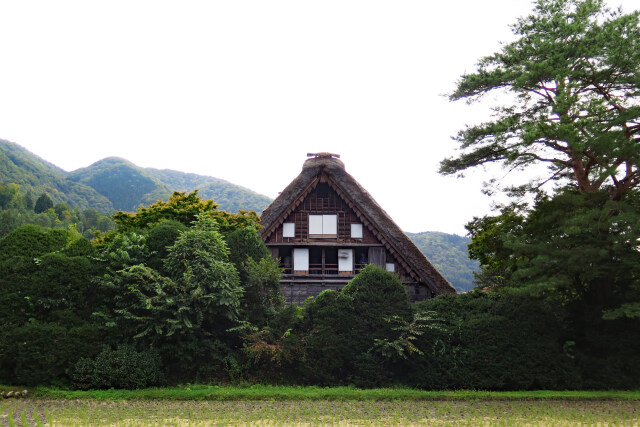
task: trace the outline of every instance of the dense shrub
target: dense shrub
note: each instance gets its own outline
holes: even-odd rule
[[[160,368],[160,357],[153,351],[139,352],[129,346],[122,346],[115,350],[106,348],[94,358],[81,358],[75,365],[73,376],[74,386],[80,389],[106,389],[110,388],[125,389],[136,389],[159,385],[165,382]]]
[[[159,271],[162,271],[163,265],[163,260],[168,256],[168,247],[174,244],[182,232],[186,231],[188,227],[177,221],[168,220],[154,226],[146,231],[146,242],[151,253],[151,255],[148,261],[148,266]]]
[[[67,373],[69,369],[81,357],[93,356],[105,337],[98,328],[90,324],[72,327],[51,322],[34,321],[22,325],[0,329],[0,383],[14,385],[22,385],[31,386],[53,384],[67,384],[69,380]]]
[[[388,317],[396,315],[407,320],[411,317],[411,307],[406,289],[397,275],[389,272],[379,266],[368,265],[358,274],[342,289],[342,293],[352,298],[354,310],[358,320],[354,326],[357,327],[358,336],[368,343],[372,340],[373,333],[378,338],[382,338],[379,334],[384,334],[389,328]]]
[[[513,292],[490,293],[474,292],[469,294],[440,296],[416,305],[419,312],[435,311],[443,326],[420,337],[416,345],[425,355],[408,360],[403,382],[426,389],[449,389],[453,388],[505,390],[577,388],[581,382],[571,351],[572,342],[563,327],[562,308],[550,301]]]
[[[253,324],[259,326],[264,326],[285,303],[280,288],[280,281],[281,271],[277,263],[272,257],[268,249],[254,228],[244,228],[233,231],[226,236],[226,240],[229,250],[229,261],[233,263],[237,270],[244,293],[241,299],[241,317]]]
[[[14,256],[37,257],[47,253],[62,250],[71,242],[72,238],[70,231],[62,229],[49,229],[41,227],[37,225],[25,225],[16,229],[0,239],[0,259],[5,259]]]
[[[353,374],[352,359],[358,355],[358,348],[353,346],[354,327],[357,320],[352,297],[333,290],[325,290],[316,297],[306,310],[304,319],[307,336],[307,362],[301,367],[304,376],[309,382],[325,385],[347,383],[351,381]]]
[[[242,228],[229,233],[225,238],[229,251],[229,261],[232,262],[238,271],[241,281],[245,282],[247,279],[247,273],[244,265],[248,257],[257,262],[266,257],[270,257],[270,252],[255,229],[251,228]]]
[[[64,254],[69,257],[82,256],[95,256],[97,253],[96,248],[85,238],[78,238],[78,239],[69,244],[62,252]]]
[[[405,287],[397,276],[377,266],[369,265],[351,280],[341,292],[327,291],[320,294],[308,307],[305,314],[305,325],[308,334],[307,360],[303,370],[308,381],[326,384],[354,384],[360,386],[376,386],[386,384],[391,380],[390,376],[391,372],[381,356],[372,351],[376,339],[393,339],[396,334],[388,319],[395,315],[408,320],[411,314],[411,308]]]
[[[640,322],[636,319],[621,318],[613,320],[606,320],[602,318],[602,309],[598,306],[583,306],[581,307],[569,307],[571,315],[565,327],[570,330],[573,344],[571,348],[572,353],[575,357],[575,363],[582,377],[582,387],[589,389],[636,389],[640,383],[640,366],[637,362],[640,351]]]
[[[82,256],[69,257],[59,253],[49,253],[37,259],[29,257],[16,257],[0,262],[0,324],[9,324],[18,325],[36,319],[45,322],[53,321],[58,322],[62,312],[66,312],[65,316],[72,316],[77,319],[73,325],[88,321],[100,297],[89,286],[92,277],[98,270],[98,266],[90,258]]]

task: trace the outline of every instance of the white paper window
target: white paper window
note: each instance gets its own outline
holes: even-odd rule
[[[293,248],[293,268],[295,272],[304,271],[308,271],[309,267],[309,249],[305,248]]]
[[[393,263],[386,263],[386,270],[389,272],[395,272],[395,264]]]
[[[295,223],[283,223],[283,237],[295,237]]]
[[[363,225],[361,224],[351,224],[351,237],[354,238],[363,238]]]
[[[309,215],[309,234],[312,235],[322,235],[323,233],[323,216],[321,215]]]
[[[309,215],[309,235],[320,236],[326,235],[329,236],[337,236],[337,215]]]
[[[340,249],[338,252],[338,268],[340,272],[353,272],[353,249]]]
[[[337,215],[323,215],[323,233],[321,234],[328,235],[337,235]]]

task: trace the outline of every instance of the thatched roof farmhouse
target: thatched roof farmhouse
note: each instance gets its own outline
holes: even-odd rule
[[[455,293],[456,291],[372,197],[345,169],[344,164],[337,155],[318,152],[305,161],[302,171],[263,212],[261,236],[275,258],[279,258],[285,271],[281,281],[283,293],[289,302],[299,302],[309,296],[316,295],[325,289],[341,289],[367,263],[377,264],[398,274],[405,285],[412,300],[423,300],[442,293]]]

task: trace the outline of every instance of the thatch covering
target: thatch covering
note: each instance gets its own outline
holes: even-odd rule
[[[326,176],[330,185],[362,218],[365,225],[371,229],[378,238],[394,256],[398,258],[402,264],[410,270],[416,281],[424,283],[434,294],[449,293],[456,293],[455,289],[437,270],[424,255],[364,188],[349,174],[345,170],[344,163],[328,153],[320,153],[304,162],[302,171],[262,213],[261,222],[264,228],[260,232],[265,241],[282,223],[288,214],[295,209],[315,186],[322,175]]]

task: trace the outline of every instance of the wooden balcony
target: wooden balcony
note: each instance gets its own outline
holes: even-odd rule
[[[295,270],[297,271],[292,270],[291,266],[288,267],[283,264],[279,265],[283,270],[283,275],[296,277],[298,276],[321,277],[329,276],[330,277],[342,277],[347,276],[351,277],[360,272],[368,263],[355,263],[355,271],[338,271],[338,264],[333,264],[325,263],[324,266],[320,263],[309,263],[309,270],[301,271]]]

